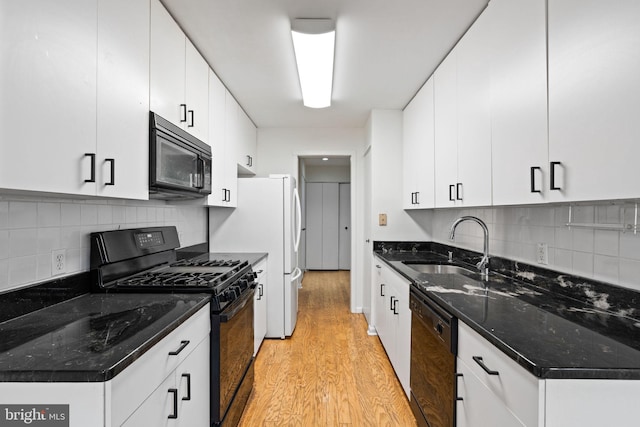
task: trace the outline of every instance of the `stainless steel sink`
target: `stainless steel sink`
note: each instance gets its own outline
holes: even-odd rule
[[[409,267],[421,273],[432,274],[467,274],[471,273],[476,274],[479,272],[462,267],[453,265],[441,264],[432,264],[426,263],[422,264],[416,263],[404,263]]]

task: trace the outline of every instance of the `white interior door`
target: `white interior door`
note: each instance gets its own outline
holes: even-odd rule
[[[341,183],[339,186],[339,270],[350,270],[351,266],[351,228],[350,219],[351,213],[350,198],[351,192],[350,187],[350,183]]]
[[[323,191],[322,183],[307,183],[306,188],[306,268],[310,270],[317,270],[322,269],[322,189]]]
[[[324,270],[339,270],[339,183],[323,183],[322,227],[322,265]]]

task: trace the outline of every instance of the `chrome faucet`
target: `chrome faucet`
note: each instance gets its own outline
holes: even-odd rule
[[[482,227],[484,234],[484,253],[482,259],[475,265],[480,271],[482,275],[486,278],[488,277],[489,267],[489,234],[488,229],[485,223],[480,219],[476,217],[472,216],[463,216],[455,220],[451,227],[449,236],[450,240],[454,240],[456,227],[461,223],[468,220],[473,221],[477,223]]]

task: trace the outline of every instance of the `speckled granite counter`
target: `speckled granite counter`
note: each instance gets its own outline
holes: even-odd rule
[[[200,309],[206,305],[209,299],[207,294],[84,294],[0,323],[0,382],[84,382],[105,381],[111,379]],[[5,298],[0,303],[0,310],[6,305],[20,305]]]
[[[534,375],[545,378],[640,379],[640,293],[627,289],[551,271],[495,257],[490,260],[492,273],[486,281],[474,273],[464,275],[419,273],[409,265],[413,262],[448,263],[446,251],[454,251],[453,262],[471,268],[481,255],[436,243],[420,243],[416,244],[385,242],[376,242],[374,248],[379,258],[412,282],[412,288],[435,301],[476,331]]]

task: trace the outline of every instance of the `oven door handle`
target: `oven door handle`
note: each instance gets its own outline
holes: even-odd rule
[[[255,293],[255,289],[251,288],[250,290],[247,290],[241,299],[235,301],[229,308],[222,311],[219,316],[220,322],[225,323],[232,319],[235,315],[243,309],[249,302],[253,301],[253,297]]]

